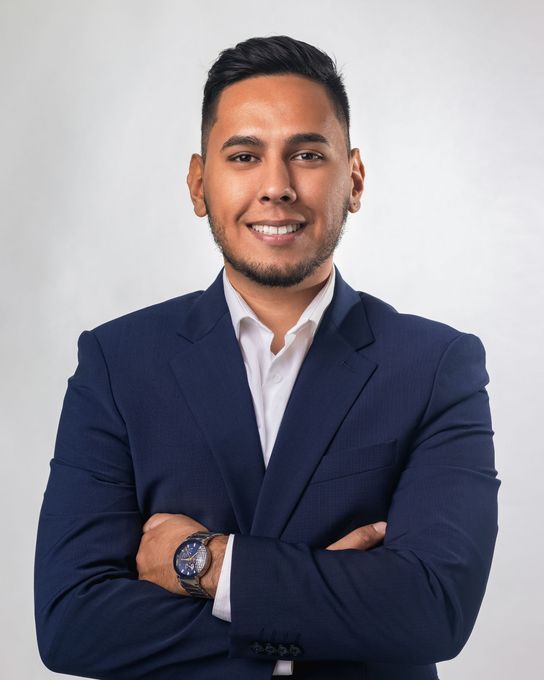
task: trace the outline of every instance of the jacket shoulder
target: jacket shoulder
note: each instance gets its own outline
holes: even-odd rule
[[[144,307],[124,314],[118,317],[106,321],[91,329],[101,340],[122,335],[140,333],[153,328],[165,330],[171,329],[175,325],[189,312],[194,302],[204,291],[197,290]]]
[[[417,338],[430,342],[441,344],[449,342],[462,335],[471,333],[457,328],[445,322],[412,313],[401,312],[387,302],[366,292],[358,291],[365,308],[368,319],[375,336],[394,335],[400,342]]]

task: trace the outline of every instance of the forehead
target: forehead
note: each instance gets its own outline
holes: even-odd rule
[[[334,110],[332,103],[323,85],[304,77],[290,74],[256,76],[239,81],[225,88],[220,95],[217,110],[216,121],[210,132],[210,143],[221,144],[227,136],[243,133],[258,133],[261,138],[286,137],[296,132],[309,130],[322,133],[334,142],[342,143],[342,129]]]

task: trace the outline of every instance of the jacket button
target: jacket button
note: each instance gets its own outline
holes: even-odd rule
[[[264,647],[257,641],[255,641],[251,643],[250,648],[253,652],[257,654],[261,654],[264,653]]]
[[[289,654],[294,657],[298,656],[303,653],[303,652],[302,648],[297,645],[291,644],[289,646]]]
[[[270,655],[276,655],[277,653],[277,649],[274,645],[269,642],[267,642],[264,648],[265,652],[266,653]]]

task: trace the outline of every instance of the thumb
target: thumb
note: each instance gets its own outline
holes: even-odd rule
[[[337,541],[327,547],[330,550],[341,550],[350,549],[369,550],[380,542],[383,538],[385,534],[387,523],[383,521],[372,524],[359,527]]]
[[[376,532],[382,535],[385,535],[387,524],[385,521],[380,521],[372,525]]]

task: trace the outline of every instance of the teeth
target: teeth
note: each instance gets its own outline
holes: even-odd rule
[[[291,233],[296,231],[301,228],[302,224],[291,224],[288,225],[277,227],[270,225],[250,225],[251,228],[257,232],[272,235]]]

